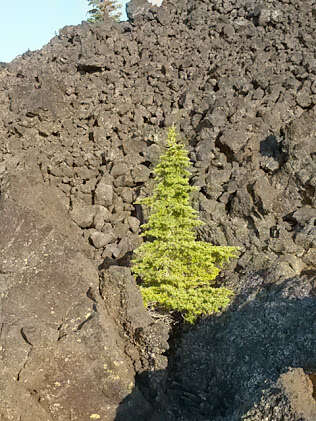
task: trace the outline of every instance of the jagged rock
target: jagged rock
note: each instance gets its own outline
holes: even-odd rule
[[[216,220],[214,221],[220,220],[220,219],[222,215],[225,211],[225,205],[222,203],[220,203],[215,200],[211,200],[207,199],[203,194],[199,200],[200,204],[200,209],[202,213],[204,218],[206,221],[211,220]]]
[[[131,230],[136,233],[136,231],[137,233],[140,225],[140,224],[139,220],[137,218],[130,216],[129,218],[128,216],[127,222],[128,220],[128,224]]]
[[[293,217],[297,223],[298,223],[303,226],[307,223],[311,222],[312,224],[316,219],[316,210],[315,208],[307,207],[303,207],[294,212]]]
[[[228,149],[230,154],[232,155],[232,160],[234,155],[235,154],[241,150],[247,143],[248,139],[248,137],[246,133],[242,131],[237,131],[233,129],[231,129],[224,132],[219,141],[222,145]]]
[[[277,190],[273,189],[265,176],[261,176],[254,184],[251,188],[253,195],[254,199],[254,203],[261,214],[266,213],[273,211],[273,205],[275,201],[277,194]]]
[[[105,223],[110,221],[111,219],[111,215],[109,211],[106,207],[99,205],[95,205],[95,207],[96,209],[93,224],[94,222],[94,228],[98,231],[102,231],[105,225]]]
[[[129,393],[133,379],[133,369],[131,364],[124,360],[124,346],[116,330],[114,321],[102,311],[103,302],[98,295],[98,273],[95,265],[87,257],[88,250],[80,238],[79,231],[71,224],[66,212],[58,198],[58,190],[43,185],[34,168],[31,176],[26,173],[12,175],[1,189],[1,312],[2,335],[1,340],[1,418],[34,420],[70,417],[70,413],[80,419],[88,418],[97,410],[100,416],[109,417],[116,399],[120,400]],[[17,404],[13,395],[26,397]],[[114,361],[121,361],[120,365],[115,366]],[[110,344],[117,340],[115,348]],[[103,389],[100,384],[108,384]],[[91,371],[91,363],[95,369]],[[82,400],[82,392],[86,398]]]
[[[111,233],[106,233],[95,231],[97,232],[92,232],[89,237],[92,243],[97,249],[105,247],[108,244],[113,240],[114,236],[114,234],[110,232]]]
[[[105,184],[102,179],[98,184],[96,189],[95,192],[95,196],[94,200],[96,205],[97,204],[106,207],[112,205],[113,201],[113,186],[108,184]]]
[[[0,226],[1,258],[0,272],[1,286],[1,379],[0,383],[1,395],[0,419],[38,420],[75,417],[79,419],[90,419],[92,414],[97,414],[104,419],[113,421],[119,402],[129,394],[134,385],[134,370],[132,360],[139,358],[137,349],[129,343],[130,357],[126,358],[125,352],[127,343],[121,336],[115,322],[125,319],[118,315],[115,320],[109,314],[116,308],[115,297],[108,296],[106,302],[99,296],[99,278],[96,264],[89,260],[89,247],[80,237],[80,229],[75,227],[67,216],[66,210],[58,199],[58,190],[43,185],[40,174],[33,168],[31,177],[27,172],[11,176],[1,187],[1,222]],[[109,281],[114,289],[114,282],[120,282],[117,286],[125,297],[129,330],[148,329],[151,320],[143,308],[140,295],[130,274],[118,271],[114,278],[113,270],[109,274]],[[139,392],[136,401],[141,416],[148,412],[148,403]],[[162,357],[161,368],[165,364]],[[16,400],[17,395],[24,400]]]
[[[129,227],[126,223],[122,222],[120,222],[115,224],[115,237],[121,239],[125,237],[128,233],[129,231]]]
[[[142,165],[139,165],[132,169],[132,177],[135,183],[143,183],[147,181],[151,172],[146,166]]]
[[[242,419],[252,421],[259,421],[263,419],[272,421],[284,419],[297,420],[312,420],[316,418],[315,401],[313,395],[313,384],[309,377],[302,368],[291,368],[286,372],[281,374],[275,386],[263,391],[263,395],[260,401],[256,406],[245,414]]]
[[[96,211],[93,205],[89,206],[88,206],[83,203],[77,202],[75,202],[72,207],[72,209],[70,213],[71,217],[76,224],[80,227],[83,228],[88,228],[92,226],[95,216]]]
[[[315,266],[315,225],[311,210],[316,207],[315,128],[315,12],[312,0],[259,2],[204,0],[165,0],[160,8],[139,0],[134,0],[129,7],[130,22],[115,23],[109,18],[100,23],[65,27],[40,51],[27,53],[7,64],[0,73],[0,184],[10,173],[12,181],[24,168],[40,169],[38,184],[54,190],[51,196],[32,205],[77,246],[84,247],[90,259],[100,267],[102,259],[111,259],[110,265],[129,265],[131,252],[139,244],[138,227],[147,220],[149,211],[134,203],[136,199],[153,192],[152,169],[164,148],[165,128],[175,123],[189,150],[193,166],[191,183],[201,190],[194,195],[194,206],[206,224],[199,232],[199,237],[219,245],[235,245],[241,247],[241,258],[224,273],[223,280],[237,290],[245,272],[269,270],[268,289],[288,276],[311,271]],[[120,415],[122,420],[148,418],[154,401],[161,398],[166,375],[163,351],[148,353],[139,361],[139,349],[147,349],[146,337],[155,329],[151,326],[137,343],[138,334],[113,329],[113,337],[124,337],[124,365],[136,367],[138,383],[142,384],[141,370],[148,370],[149,386],[140,390],[138,385],[113,416],[120,394],[110,399],[109,421]],[[17,409],[13,419],[43,420],[50,416],[33,395],[20,383],[5,404]],[[222,394],[217,394],[216,409],[207,407],[201,417],[215,420],[216,411],[228,412],[229,380],[236,381],[231,371],[239,370],[243,363],[236,360],[234,367],[228,365],[221,375],[228,378]],[[286,402],[284,397],[270,389],[264,402],[272,409],[274,401],[281,415],[285,416],[276,401]],[[24,336],[35,343],[43,334],[32,324],[23,325]],[[111,243],[96,249],[88,237],[103,238],[109,232],[115,233]],[[69,267],[69,261],[59,261],[66,250],[51,248],[52,260],[59,267]],[[69,327],[77,314],[58,294],[63,318],[69,308]],[[203,366],[197,366],[197,377],[202,379],[211,366],[211,348]],[[18,341],[13,347],[20,356],[16,358],[20,368],[28,346],[22,336],[23,350]],[[76,345],[78,366],[83,357],[83,372],[90,372],[86,364],[84,344]],[[189,387],[183,400],[193,408],[201,404]],[[49,212],[49,208],[56,209],[55,192],[68,221]],[[125,302],[118,300],[109,312],[124,312]],[[78,336],[99,320],[96,316],[82,327]],[[157,343],[164,343],[165,331],[161,327],[161,334],[155,336]],[[16,258],[11,267],[24,267],[24,261]],[[114,396],[116,392],[111,379],[104,379]],[[2,187],[1,200],[5,204],[8,187]],[[2,389],[12,390],[5,376]],[[72,407],[77,398],[72,397],[64,407]],[[42,365],[33,363],[32,370],[38,373]],[[30,413],[24,413],[24,402],[29,402]],[[98,372],[102,357],[94,357]],[[24,242],[24,253],[34,246]],[[123,315],[117,326],[127,326]],[[117,293],[116,280],[109,290]],[[23,206],[29,208],[31,194]],[[27,286],[22,284],[28,304]],[[280,373],[276,373],[273,381],[275,386]],[[104,314],[98,304],[100,321]],[[162,372],[149,372],[153,366]],[[48,322],[46,330],[54,335]],[[231,333],[226,329],[224,342]],[[134,378],[133,368],[127,378]],[[127,408],[135,408],[134,416]],[[78,239],[72,235],[77,228]],[[292,341],[289,333],[284,340]],[[73,216],[78,226],[71,222]]]
[[[150,3],[146,0],[130,0],[126,5],[126,13],[129,20],[132,21],[138,16],[143,14],[144,12],[150,8]]]
[[[130,171],[130,169],[127,165],[126,163],[122,162],[123,163],[118,163],[113,165],[113,167],[111,171],[111,175],[115,178],[124,175]]]
[[[163,403],[152,419],[176,420],[180,419],[185,421],[211,419],[215,421],[260,420],[313,420],[315,416],[315,403],[312,384],[307,375],[316,362],[316,340],[313,334],[313,319],[316,313],[315,301],[311,296],[314,285],[315,274],[286,278],[276,286],[273,281],[273,273],[250,274],[239,283],[237,296],[231,310],[217,317],[206,319],[194,329],[184,335],[175,357],[174,361],[172,382],[168,384]],[[304,343],[302,347],[295,344]],[[289,367],[301,367],[293,369]]]
[[[243,187],[241,187],[236,194],[233,195],[230,201],[231,203],[230,207],[232,216],[241,216],[246,217],[252,213],[253,205],[252,197],[249,193],[247,188]]]

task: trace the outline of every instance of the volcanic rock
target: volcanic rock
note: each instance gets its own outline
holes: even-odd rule
[[[311,389],[307,376],[315,372],[315,347],[313,331],[316,287],[315,283],[316,127],[315,5],[313,0],[276,0],[268,2],[237,0],[164,0],[160,8],[142,0],[132,0],[128,7],[129,21],[118,23],[106,17],[103,22],[66,27],[39,51],[26,53],[0,68],[0,361],[0,419],[28,421],[76,419],[133,420],[210,420],[313,420]],[[165,147],[166,128],[174,124],[179,131],[193,163],[191,184],[198,187],[192,203],[206,224],[198,229],[198,238],[219,245],[239,245],[241,255],[216,281],[235,290],[235,300],[225,314],[205,319],[183,336],[176,314],[167,362],[169,314],[144,310],[136,282],[129,273],[133,250],[141,243],[140,226],[148,219],[148,210],[134,202],[152,193],[154,166]]]

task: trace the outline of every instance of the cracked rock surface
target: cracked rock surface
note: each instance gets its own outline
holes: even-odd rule
[[[99,290],[99,274],[88,247],[82,239],[78,228],[69,218],[55,188],[43,185],[39,170],[29,167],[28,171],[3,178],[0,201],[1,224],[0,229],[1,292],[0,301],[0,338],[1,342],[0,357],[1,374],[0,385],[1,402],[0,420],[51,420],[88,419],[94,413],[99,415],[102,420],[113,420],[119,403],[135,388],[135,372],[144,369],[146,352],[142,350],[136,338],[133,345],[127,338],[127,329],[131,339],[137,330],[150,330],[153,338],[158,327],[145,312],[139,293],[131,281],[131,276],[127,268],[120,274],[121,284],[116,286],[116,291],[104,301]],[[138,399],[142,414],[147,412],[148,404],[139,392]],[[128,314],[122,315],[116,313],[121,305],[120,296],[124,297],[124,307]],[[165,367],[165,359],[161,357],[160,366]],[[145,338],[144,342],[150,349],[150,340]],[[156,346],[157,354],[161,350]]]
[[[272,420],[313,420],[309,399],[295,404],[292,384],[298,383],[302,392],[307,372],[316,372],[313,348],[308,340],[315,310],[316,206],[316,9],[315,0],[164,0],[160,8],[141,0],[132,0],[128,8],[129,22],[115,23],[108,19],[100,23],[66,27],[39,51],[26,53],[9,63],[0,63],[0,365],[0,421],[87,420],[92,415],[103,420],[127,420],[176,417],[191,420],[220,419]],[[194,332],[182,338],[178,351],[172,350],[167,367],[168,324],[164,318],[154,318],[144,311],[138,290],[129,268],[133,250],[141,243],[140,228],[148,213],[134,202],[152,192],[152,170],[164,146],[166,128],[175,123],[188,147],[193,168],[191,183],[199,188],[192,201],[204,223],[197,236],[216,245],[235,245],[241,248],[240,256],[219,279],[236,291],[236,300],[223,318],[204,320]],[[247,329],[264,323],[260,312],[269,308],[267,321],[283,332],[280,336],[262,328],[262,341],[253,341],[284,356],[269,366],[258,359],[253,382],[247,376],[252,369],[238,358],[241,352],[253,362],[263,350],[247,344]],[[259,284],[255,304],[250,304],[249,280]],[[232,331],[240,329],[244,345],[233,339]],[[282,297],[275,292],[277,287],[296,292]],[[308,307],[308,317],[300,319],[300,305]],[[289,309],[292,328],[284,317],[283,307]],[[186,408],[178,396],[185,395]],[[235,398],[227,400],[232,388]],[[219,355],[215,365],[211,355]],[[208,402],[214,394],[217,402]],[[220,384],[227,393],[219,392]],[[299,331],[306,333],[300,340]]]
[[[316,418],[315,394],[311,378],[307,374],[315,370],[316,358],[315,318],[316,274],[306,273],[296,277],[291,277],[272,284],[267,281],[271,275],[276,279],[276,273],[253,273],[241,279],[237,294],[229,310],[221,315],[204,320],[197,326],[183,336],[173,361],[172,375],[169,376],[162,402],[152,420],[185,421],[211,419],[215,421],[263,421],[301,420],[312,421]]]

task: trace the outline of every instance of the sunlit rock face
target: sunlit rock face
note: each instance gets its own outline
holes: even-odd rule
[[[304,373],[315,373],[315,272],[316,250],[315,216],[316,198],[315,158],[316,132],[315,4],[312,0],[263,2],[203,0],[165,0],[159,8],[144,0],[132,0],[128,22],[117,23],[109,19],[101,23],[66,27],[40,51],[27,53],[0,68],[0,373],[0,419],[29,421],[98,419],[105,420],[211,420],[215,421],[311,419],[311,385]],[[240,256],[218,281],[236,291],[234,301],[225,314],[203,321],[180,341],[176,335],[171,338],[170,366],[167,361],[169,315],[145,312],[137,286],[130,273],[130,258],[141,240],[141,225],[149,215],[134,201],[153,192],[152,170],[164,148],[166,129],[175,123],[189,150],[192,167],[191,184],[197,187],[192,203],[206,225],[199,229],[198,238],[219,245],[239,245]],[[300,385],[296,396],[308,396],[296,405],[294,383]]]

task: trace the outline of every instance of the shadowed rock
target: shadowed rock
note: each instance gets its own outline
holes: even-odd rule
[[[272,338],[279,327],[286,343],[293,343],[286,317],[294,323],[300,304],[312,311],[312,295],[300,300],[277,301],[266,290],[296,276],[304,283],[304,274],[315,271],[315,171],[316,120],[315,7],[312,0],[264,2],[203,0],[165,0],[160,7],[138,0],[130,3],[129,22],[116,23],[108,17],[101,23],[65,27],[41,50],[24,54],[0,69],[0,156],[1,210],[0,214],[1,368],[1,418],[32,420],[77,418],[82,421],[93,415],[110,420],[137,408],[135,419],[147,418],[158,395],[160,400],[166,376],[179,376],[189,389],[185,412],[205,404],[190,387],[200,382],[204,385],[199,394],[208,402],[206,417],[225,417],[231,420],[259,405],[258,414],[265,414],[263,406],[283,401],[284,391],[273,393],[288,371],[290,384],[293,369],[305,368],[308,347],[300,352],[300,365],[288,358],[269,376],[270,359],[262,363],[260,349],[250,345],[255,342],[278,353],[283,350],[277,338],[274,347]],[[283,305],[289,312],[280,326],[269,319],[275,330],[265,330],[250,304],[235,312],[226,326],[222,318],[217,319],[222,347],[217,343],[220,376],[211,357],[213,344],[206,334],[216,330],[211,319],[202,323],[195,336],[184,338],[193,354],[186,356],[196,369],[194,376],[180,357],[179,365],[166,368],[168,318],[152,319],[144,312],[136,284],[128,271],[133,250],[143,241],[138,234],[149,213],[134,202],[151,193],[153,188],[152,169],[164,147],[165,129],[175,123],[188,148],[193,167],[191,183],[199,188],[193,198],[193,204],[206,224],[198,231],[198,238],[219,245],[241,246],[241,257],[227,269],[220,280],[237,291],[248,271],[267,271],[256,300],[258,313],[268,307],[264,294],[274,303],[277,319]],[[245,351],[254,365],[258,359],[262,377],[272,381],[261,406],[257,386],[250,390],[244,386],[258,375],[238,356]],[[261,342],[242,331],[244,345],[234,343],[233,366],[225,359],[234,329],[239,330],[238,320],[251,333],[251,320],[265,336]],[[181,402],[170,389],[175,414],[181,414]],[[298,384],[303,385],[304,377],[294,369]],[[129,392],[137,372],[135,394]],[[307,321],[300,318],[303,331],[308,331]],[[143,380],[142,372],[150,372],[150,381]],[[305,347],[299,341],[295,353]]]
[[[184,421],[237,421],[241,420],[258,421],[281,421],[285,419],[293,421],[313,421],[316,417],[316,407],[312,380],[309,374],[315,372],[316,364],[316,339],[314,334],[316,310],[315,294],[316,290],[316,272],[281,281],[277,286],[273,281],[273,273],[250,274],[245,278],[230,309],[221,315],[208,318],[182,336],[175,354],[169,362],[170,371],[163,383],[160,379],[161,388],[154,394],[155,381],[163,377],[161,372],[156,373],[143,373],[138,383],[147,399],[155,402],[156,411],[149,420]],[[132,412],[123,419],[128,421],[135,419]],[[125,399],[133,402],[133,393]],[[116,419],[121,421],[120,408]]]

